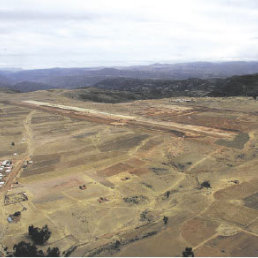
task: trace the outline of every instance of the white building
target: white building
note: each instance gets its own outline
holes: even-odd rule
[[[10,160],[6,160],[2,162],[2,166],[6,167],[7,166],[11,166],[12,162]]]

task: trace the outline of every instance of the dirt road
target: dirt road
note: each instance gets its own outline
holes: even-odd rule
[[[125,126],[133,128],[137,128],[164,133],[168,133],[174,135],[178,137],[198,137],[203,135],[210,136],[217,138],[230,138],[234,137],[237,133],[229,131],[202,126],[198,126],[187,124],[182,124],[174,122],[168,122],[149,120],[137,117],[114,114],[103,112],[97,110],[85,109],[71,106],[67,106],[55,104],[51,104],[46,102],[28,101],[25,101],[16,103],[12,102],[7,103],[18,106],[24,106],[29,108],[38,109],[42,110],[47,112],[54,113],[77,118],[88,121],[97,123],[101,123],[118,126]]]
[[[30,158],[33,153],[32,135],[31,124],[31,120],[32,116],[35,111],[31,111],[27,116],[24,121],[24,139],[25,137],[27,143],[27,147],[26,152],[22,155],[21,159],[17,160],[17,161],[14,165],[14,167],[12,171],[8,176],[7,180],[5,184],[1,189],[0,187],[0,194],[6,194],[9,189],[10,189],[12,184],[15,182],[17,177],[20,173],[22,169],[22,167],[25,161],[30,159]]]

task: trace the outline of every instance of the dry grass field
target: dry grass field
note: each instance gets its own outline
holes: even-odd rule
[[[40,226],[47,224],[53,234],[44,248],[58,246],[62,252],[70,250],[70,256],[180,256],[185,247],[192,247],[196,256],[258,256],[258,102],[249,98],[240,97],[224,98],[193,98],[188,102],[178,102],[176,98],[138,101],[118,104],[109,104],[78,101],[64,97],[63,90],[56,90],[19,94],[0,94],[0,160],[11,159],[14,164],[13,176],[5,177],[6,185],[0,188],[1,205],[0,210],[0,252],[7,246],[10,250],[14,244],[22,240],[28,240],[27,231],[29,225]],[[52,103],[97,111],[91,115],[66,109],[52,108]],[[15,223],[8,223],[7,216],[17,211],[21,211],[21,219]],[[104,115],[99,112],[133,117],[133,120],[123,119],[113,120],[111,115]],[[28,105],[28,100],[46,102],[49,106]],[[33,163],[23,169],[21,164],[30,159]],[[9,205],[5,203],[5,196],[15,199]],[[209,181],[211,188],[201,187],[203,181]],[[23,200],[20,193],[25,193],[29,200]],[[164,216],[169,219],[166,225],[163,220]],[[79,189],[84,184],[86,189]]]

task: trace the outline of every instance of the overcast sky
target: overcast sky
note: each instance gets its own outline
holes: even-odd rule
[[[258,60],[258,1],[253,0],[140,0],[0,0],[0,67],[42,68],[49,67],[77,67],[119,65],[145,64],[157,62],[167,63],[196,61],[254,60]]]

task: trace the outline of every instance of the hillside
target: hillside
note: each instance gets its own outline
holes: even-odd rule
[[[210,94],[210,96],[241,96],[239,95],[246,96],[257,96],[258,94],[258,74],[252,74],[254,75],[235,76],[222,80],[221,80],[215,84],[215,86]]]
[[[212,96],[216,97],[221,96],[258,96],[258,74],[254,75],[236,76],[224,79],[214,79],[204,80],[195,78],[184,80],[145,80],[126,78],[119,78],[107,79],[100,82],[91,87],[69,91],[70,92],[64,94],[71,98],[82,100],[88,100],[97,102],[116,103],[142,99],[157,99],[171,97],[189,96],[191,97]]]
[[[2,89],[0,86],[0,93],[12,93],[10,94],[15,93],[19,93],[19,91],[7,88],[2,87]]]
[[[24,82],[20,82],[13,85],[10,85],[7,87],[13,90],[24,92],[28,92],[40,90],[45,90],[52,89],[52,87],[46,84],[42,83],[33,82],[29,81],[22,81]]]
[[[169,65],[163,65],[157,64],[149,66],[114,68],[98,68],[93,69],[85,68],[71,68],[64,69],[58,68],[27,71],[4,71],[0,72],[0,88],[7,88],[14,91],[27,92],[40,90],[59,89],[74,89],[64,94],[69,97],[81,100],[89,100],[99,102],[115,103],[141,99],[155,99],[178,96],[249,96],[258,95],[258,74],[249,74],[224,78],[214,77],[222,74],[222,68],[224,68],[224,75],[233,72],[240,73],[240,68],[247,72],[253,72],[256,68],[256,63],[246,62],[235,62],[233,63],[222,63],[218,64],[210,63],[200,63]],[[187,77],[186,75],[194,74],[200,76],[183,79],[172,79],[173,76],[178,77]],[[158,79],[158,78],[166,75],[172,78]],[[215,78],[201,78],[209,75]],[[202,75],[198,73],[204,72]]]
[[[121,77],[137,79],[180,80],[185,80],[191,78],[209,79],[212,78],[224,78],[239,75],[258,73],[258,62],[223,62],[219,63],[203,62],[194,62],[192,63],[166,64],[158,64],[137,66],[119,67],[113,67],[105,68],[101,67],[89,68],[57,68],[47,69],[25,70],[8,70],[0,71],[0,87],[2,83],[13,85],[18,83],[27,81],[41,83],[45,84],[52,88],[76,88],[80,87],[91,86],[106,79],[121,78]],[[23,87],[19,90],[23,91]]]

